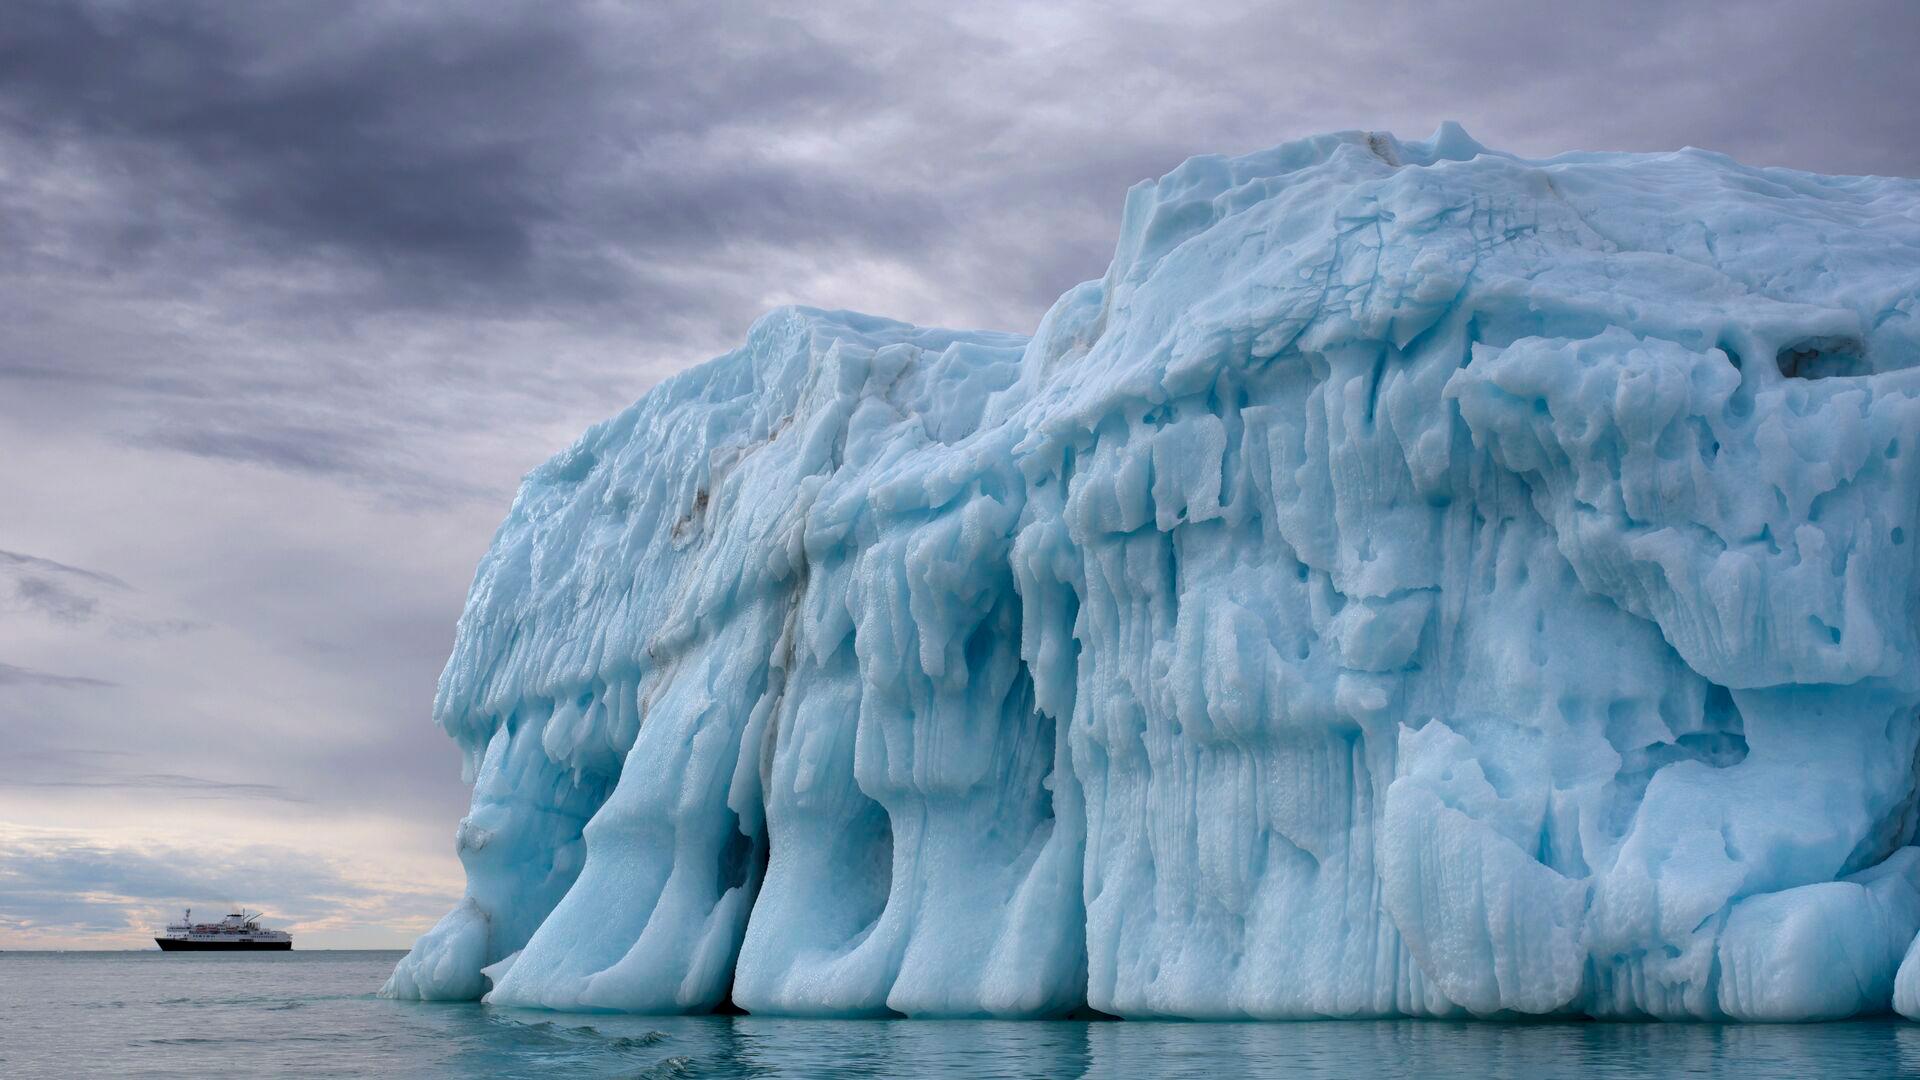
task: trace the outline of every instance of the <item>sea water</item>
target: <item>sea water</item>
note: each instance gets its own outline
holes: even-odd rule
[[[1920,1077],[1920,1026],[1889,1019],[1805,1025],[1558,1023],[1509,1024],[1407,1020],[1252,1023],[925,1021],[835,1021],[716,1016],[671,1017],[563,1014],[462,1004],[395,1002],[374,996],[398,953],[305,951],[277,954],[166,954],[150,952],[0,952],[0,1077],[423,1077],[1202,1077],[1265,1076],[1398,1078],[1403,1077]]]

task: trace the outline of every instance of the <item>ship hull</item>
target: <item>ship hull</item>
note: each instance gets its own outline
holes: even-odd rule
[[[196,941],[179,939],[155,938],[156,942],[163,951],[291,951],[291,941]]]

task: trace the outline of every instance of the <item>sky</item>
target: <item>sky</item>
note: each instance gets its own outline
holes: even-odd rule
[[[1920,175],[1912,102],[1920,101],[1920,6],[1901,2],[1620,4],[1308,3],[527,3],[168,0],[10,0],[0,26],[0,948],[142,947],[177,908],[248,904],[309,947],[404,947],[460,894],[452,835],[467,802],[454,746],[430,721],[433,691],[472,572],[521,475],[669,374],[730,348],[768,307],[799,302],[943,325],[1029,331],[1057,294],[1105,270],[1126,188],[1199,153],[1241,153],[1316,132],[1363,127],[1420,139],[1451,118],[1487,145],[1521,154],[1708,147],[1753,163],[1828,172]]]

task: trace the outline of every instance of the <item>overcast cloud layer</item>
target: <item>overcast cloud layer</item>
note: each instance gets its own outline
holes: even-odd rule
[[[1319,130],[1375,127],[1415,139],[1456,118],[1484,143],[1525,154],[1703,145],[1750,161],[1826,172],[1920,174],[1910,112],[1920,97],[1920,7],[1904,3],[1581,4],[943,5],[556,4],[12,1],[0,23],[0,910],[0,947],[133,944],[172,905],[261,905],[313,945],[403,945],[458,893],[450,835],[466,801],[454,752],[427,717],[466,584],[519,475],[668,374],[729,347],[766,307],[797,301],[934,323],[1029,331],[1057,293],[1104,270],[1125,188],[1198,152],[1244,152]]]

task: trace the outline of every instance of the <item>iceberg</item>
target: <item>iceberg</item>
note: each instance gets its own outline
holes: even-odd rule
[[[1751,168],[1714,153],[1573,153],[1537,161],[1489,150],[1450,124],[1422,143],[1364,131],[1324,135],[1238,158],[1200,157],[1130,191],[1111,268],[1057,300],[1032,337],[921,328],[853,313],[786,308],[760,318],[740,349],[671,378],[529,475],[478,569],[434,706],[474,785],[457,841],[468,893],[399,963],[384,993],[564,1010],[866,1016],[1297,1018],[1569,1016],[1793,1021],[1920,1007],[1920,851],[1915,840],[1920,691],[1920,182]]]

